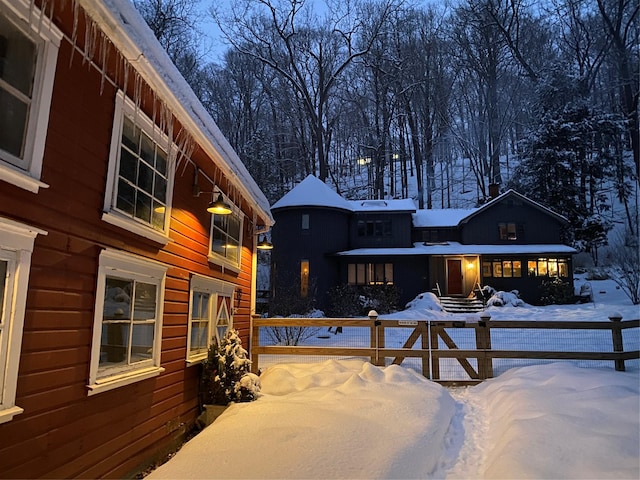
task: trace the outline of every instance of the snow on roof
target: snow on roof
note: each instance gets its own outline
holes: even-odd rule
[[[418,228],[423,227],[453,227],[458,225],[461,220],[475,212],[478,209],[475,208],[471,209],[427,209],[419,210],[412,215],[414,227]]]
[[[286,194],[270,208],[275,209],[288,207],[309,206],[314,206],[340,209],[350,211],[352,210],[350,203],[341,196],[325,183],[313,175],[309,175]]]
[[[82,7],[121,52],[128,58],[137,59],[132,64],[145,80],[171,108],[179,120],[205,151],[217,160],[216,164],[221,168],[234,186],[244,193],[248,200],[260,210],[267,221],[274,223],[269,208],[269,202],[238,156],[186,81],[182,76],[130,0],[79,0]]]
[[[466,245],[455,242],[449,242],[426,244],[422,242],[416,242],[413,247],[397,248],[360,248],[336,253],[337,256],[392,256],[415,255],[491,255],[542,254],[574,254],[578,251],[566,245],[560,244],[542,244],[520,245],[511,244],[503,245],[486,245],[478,244]]]
[[[568,222],[567,218],[562,215],[535,201],[534,201],[512,189],[510,189],[503,193],[473,211],[469,216],[460,220],[468,221],[473,216],[509,196],[516,196],[528,203],[532,206],[545,212],[563,222]]]
[[[386,199],[382,200],[354,200],[348,201],[351,206],[351,209],[355,212],[397,212],[401,211],[416,212],[416,207],[414,201],[411,199]]]

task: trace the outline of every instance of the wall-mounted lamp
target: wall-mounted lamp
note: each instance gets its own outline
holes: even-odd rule
[[[242,296],[243,293],[241,288],[237,288],[235,291],[235,297],[236,309],[239,308]]]
[[[273,249],[273,243],[269,242],[266,236],[267,235],[265,235],[258,239],[257,248],[261,250],[269,250]]]
[[[213,200],[209,203],[207,208],[207,212],[214,214],[223,215],[227,215],[232,213],[230,205],[224,201],[222,194],[223,193],[219,193],[218,197],[214,202]]]

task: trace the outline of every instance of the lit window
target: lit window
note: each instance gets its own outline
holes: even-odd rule
[[[188,340],[187,359],[189,363],[197,362],[206,358],[208,350],[215,336],[219,342],[233,325],[232,308],[232,301],[235,287],[233,284],[212,278],[194,275],[191,280],[191,294]]]
[[[561,277],[568,277],[569,268],[567,259],[559,258],[540,258],[537,260],[532,260],[528,261],[528,272],[529,276],[538,276]]]
[[[305,299],[308,295],[309,281],[309,260],[301,260],[300,265],[300,296]]]
[[[63,34],[44,17],[39,9],[26,0],[0,0],[0,179],[35,193],[42,187],[47,187],[40,180],[53,86],[59,46]]]
[[[169,141],[166,135],[128,99],[120,92],[117,96],[110,159],[103,219],[114,224],[163,244],[168,242],[168,228],[173,180],[173,174],[168,155]]]
[[[115,388],[158,375],[164,370],[160,366],[160,348],[165,276],[167,267],[157,262],[116,251],[104,250],[100,256],[97,287],[89,391],[90,395]]]
[[[483,277],[506,278],[521,277],[522,273],[521,261],[513,260],[493,259],[492,261],[483,261]]]
[[[20,348],[22,339],[28,283],[34,239],[39,234],[46,236],[46,232],[17,222],[0,217],[0,424],[12,420],[15,415],[22,413],[23,409],[15,405],[17,381],[20,357]]]
[[[215,263],[220,263],[226,266],[236,269],[240,269],[241,255],[243,215],[234,209],[233,213],[226,215],[212,215],[212,220],[210,240],[210,251],[209,260]]]

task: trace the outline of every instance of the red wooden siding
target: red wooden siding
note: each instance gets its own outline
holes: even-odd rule
[[[211,195],[192,196],[194,161],[209,178],[220,178],[217,168],[201,149],[196,148],[190,162],[181,164],[176,172],[169,243],[164,247],[101,220],[112,130],[116,88],[106,81],[101,94],[101,74],[84,64],[78,51],[70,62],[72,48],[68,40],[63,40],[59,52],[42,175],[49,187],[34,194],[0,181],[0,215],[46,230],[49,235],[36,237],[29,282],[16,402],[25,411],[0,427],[0,478],[31,477],[63,478],[82,477],[121,477],[133,472],[182,437],[193,424],[198,413],[197,389],[200,366],[186,366],[190,273],[209,276],[236,284],[243,294],[233,321],[248,346],[252,276],[251,250],[253,238],[249,223],[253,214],[245,200],[241,202],[245,217],[241,272],[235,273],[208,262],[210,217],[205,210]],[[160,364],[165,370],[160,376],[91,396],[87,395],[99,254],[103,247],[122,250],[167,264]],[[72,36],[71,2],[54,2],[56,21],[67,36]],[[141,106],[150,115],[152,100],[148,94]],[[201,180],[202,191],[211,191],[212,186]],[[82,14],[78,31],[81,40],[84,32]],[[220,186],[224,191],[229,187],[225,179]]]

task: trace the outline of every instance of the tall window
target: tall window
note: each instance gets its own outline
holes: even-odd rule
[[[310,228],[310,215],[308,214],[302,214],[301,219],[301,229],[305,231],[308,231]]]
[[[206,358],[208,350],[214,336],[220,341],[224,336],[229,328],[233,327],[232,304],[235,286],[230,283],[204,276],[194,275],[191,280],[191,301],[188,338],[187,361],[191,363],[200,361]]]
[[[569,269],[568,260],[561,258],[539,258],[536,260],[529,260],[527,265],[528,275],[531,276],[569,277]]]
[[[389,284],[393,284],[393,263],[360,263],[358,264],[348,264],[348,284],[355,285],[371,285],[375,284],[380,285]]]
[[[61,34],[58,29],[45,20],[40,20],[41,12],[36,8],[30,9],[31,2],[24,0],[0,0],[0,179],[36,193],[40,187],[46,185],[39,181],[42,165],[54,77]],[[29,18],[35,27],[29,28]]]
[[[309,285],[309,260],[301,260],[300,265],[300,296],[304,298],[308,297]]]
[[[231,214],[225,215],[213,215],[212,222],[210,239],[211,243],[210,250],[211,251],[210,260],[220,262],[228,266],[239,268],[241,259],[242,231],[243,219],[242,214],[234,210]]]
[[[108,180],[108,193],[105,204],[103,219],[161,243],[167,243],[168,220],[173,180],[173,176],[168,156],[169,146],[168,138],[120,92],[117,96]]]
[[[0,217],[0,423],[8,422],[16,415],[24,410],[15,404],[17,381],[27,293],[32,251],[35,237],[46,232],[17,222]]]
[[[89,392],[93,394],[157,375],[163,371],[160,367],[160,347],[165,275],[167,267],[156,262],[115,251],[106,250],[101,253],[97,285]]]

